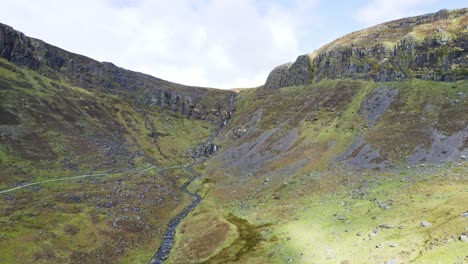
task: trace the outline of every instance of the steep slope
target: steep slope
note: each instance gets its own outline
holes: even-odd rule
[[[291,66],[285,76],[278,75],[278,68],[272,71],[265,85],[255,90],[239,92],[236,116],[218,140],[223,150],[216,158],[226,166],[246,171],[277,169],[289,166],[291,171],[301,168],[325,169],[340,163],[356,168],[382,169],[392,167],[402,163],[412,165],[422,162],[438,164],[447,161],[455,161],[467,155],[468,125],[466,115],[468,111],[466,73],[468,62],[467,48],[468,26],[468,9],[451,11],[444,10],[437,13],[394,21],[353,33],[324,46],[310,56],[310,65],[303,55]],[[397,69],[404,70],[402,64],[410,61],[403,78],[380,78],[378,73],[374,79],[367,70],[374,67],[367,60],[373,60],[381,66],[388,63],[401,64]],[[417,64],[422,58],[431,59],[424,68],[433,73],[442,66],[448,70],[444,74],[448,78],[427,78],[415,73],[422,69]],[[391,40],[395,44],[392,51],[380,56],[375,47]],[[418,47],[402,44],[410,36],[419,36]],[[290,82],[273,84],[272,79],[277,73],[280,80],[291,80],[295,86],[285,87]],[[397,47],[407,48],[405,60],[398,58],[397,54],[401,54]],[[360,63],[370,64],[363,68],[350,69]],[[444,41],[438,41],[441,32],[449,37]],[[301,72],[299,65],[309,65],[309,70]],[[327,66],[321,64],[323,60],[328,60]]]
[[[53,174],[50,171],[72,173],[100,171],[117,171],[130,169],[147,164],[171,165],[190,162],[190,148],[194,148],[210,135],[213,126],[206,120],[195,120],[168,110],[161,110],[155,107],[135,106],[133,102],[121,97],[70,85],[60,80],[53,80],[26,69],[19,68],[0,58],[1,83],[0,98],[1,105],[0,146],[2,161],[0,165],[3,172],[0,183],[4,185],[27,181]]]
[[[37,177],[43,173],[19,172],[26,169],[13,169],[19,166],[11,166],[16,162],[40,164],[48,170],[60,168],[77,172],[110,169],[115,170],[134,166],[137,161],[164,164],[185,162],[192,154],[189,148],[194,149],[210,135],[229,114],[229,105],[235,93],[219,90],[184,86],[139,73],[126,70],[109,63],[101,63],[80,55],[70,53],[36,39],[30,38],[6,25],[0,24],[0,65],[1,119],[2,151],[5,161],[0,165],[6,167],[8,174],[27,174],[31,177]],[[5,176],[0,184],[20,182],[25,178]]]
[[[415,165],[422,162],[438,164],[442,162],[459,160],[463,156],[467,156],[467,122],[465,113],[468,109],[466,97],[467,85],[465,81],[446,83],[417,80],[381,83],[347,79],[323,81],[305,86],[298,86],[279,89],[259,97],[254,90],[239,95],[236,115],[223,135],[217,139],[222,151],[213,159],[226,166],[246,173],[276,170],[292,173],[296,170],[325,169],[342,164],[351,169],[356,168],[382,169],[395,167],[404,164]]]
[[[0,263],[72,263],[147,262],[158,248],[167,223],[190,203],[190,197],[178,188],[194,174],[185,167],[195,162],[192,157],[209,154],[207,141],[229,115],[231,101],[235,93],[221,90],[183,86],[100,62],[65,51],[38,40],[30,38],[8,26],[0,25],[0,191],[30,183],[81,175],[97,175],[93,177],[36,185],[0,195],[0,249]]]
[[[468,245],[460,240],[465,231],[467,194],[468,119],[467,44],[468,8],[397,20],[348,35],[327,45],[310,55],[300,56],[295,63],[283,65],[273,70],[264,86],[238,92],[233,118],[214,141],[221,150],[209,160],[204,172],[207,177],[193,186],[205,197],[195,214],[186,220],[176,241],[176,251],[168,261],[175,264],[187,259],[192,263],[422,263],[436,262],[448,263],[465,261]],[[211,244],[203,243],[207,237],[213,240]]]

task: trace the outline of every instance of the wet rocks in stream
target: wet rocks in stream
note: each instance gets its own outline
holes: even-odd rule
[[[197,206],[198,206],[201,201],[201,197],[197,194],[191,192],[187,190],[188,185],[200,177],[199,175],[194,177],[188,181],[182,186],[181,190],[187,193],[193,197],[192,203],[187,207],[181,213],[171,220],[168,226],[164,235],[162,243],[160,247],[149,263],[152,264],[158,264],[162,263],[166,259],[167,259],[171,250],[173,246],[175,236],[175,232],[178,226],[185,217]]]

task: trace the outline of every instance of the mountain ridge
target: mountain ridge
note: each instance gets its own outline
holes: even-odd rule
[[[281,65],[277,67],[272,71],[263,87],[265,91],[293,85],[302,85],[325,79],[337,79],[341,78],[364,79],[384,82],[389,81],[407,80],[414,78],[439,81],[451,81],[466,79],[468,59],[466,47],[468,46],[468,22],[466,18],[468,8],[453,10],[442,10],[435,13],[400,19],[384,23],[348,34],[321,47],[312,53],[299,56],[295,62]]]
[[[15,64],[41,73],[53,79],[63,78],[73,85],[89,89],[97,89],[109,93],[129,93],[139,104],[154,105],[197,118],[212,117],[211,112],[212,108],[216,108],[216,102],[207,104],[202,102],[210,92],[218,101],[219,106],[225,104],[229,101],[229,96],[235,93],[219,89],[187,86],[163,80],[153,76],[125,69],[108,62],[100,62],[85,56],[66,51],[38,39],[28,37],[24,34],[4,24],[0,24],[0,56]],[[219,116],[221,110],[216,109]]]

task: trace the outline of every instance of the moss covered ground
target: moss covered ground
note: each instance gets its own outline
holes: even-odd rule
[[[200,191],[209,188],[200,207],[184,221],[178,231],[174,253],[168,263],[179,263],[183,260],[189,260],[193,263],[382,263],[393,260],[399,263],[463,263],[467,261],[468,244],[459,240],[466,231],[467,218],[463,216],[467,205],[468,168],[466,163],[455,163],[437,167],[420,167],[402,170],[398,173],[367,171],[351,174],[344,171],[327,172],[320,175],[297,175],[285,177],[283,182],[271,182],[253,199],[247,194],[242,198],[225,200],[223,196],[230,194],[223,182],[208,187],[200,181]],[[225,238],[223,242],[210,243],[210,249],[202,247],[208,237],[219,235]],[[230,221],[233,216],[247,223],[250,231],[240,231],[241,227]],[[430,227],[421,226],[423,221],[431,223]],[[219,230],[223,222],[229,229]],[[196,254],[205,254],[206,258],[196,258]],[[242,247],[250,243],[252,247]],[[250,236],[241,232],[250,232]]]

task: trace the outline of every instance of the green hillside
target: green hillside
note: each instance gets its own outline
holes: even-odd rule
[[[148,263],[159,249],[171,248],[170,254],[155,261],[170,263],[468,263],[468,208],[468,84],[467,79],[468,9],[459,9],[393,21],[347,35],[310,54],[302,55],[294,62],[274,68],[263,86],[229,91],[180,85],[68,52],[39,40],[30,38],[8,26],[0,24],[0,263]],[[171,228],[176,229],[174,241],[168,239]]]

